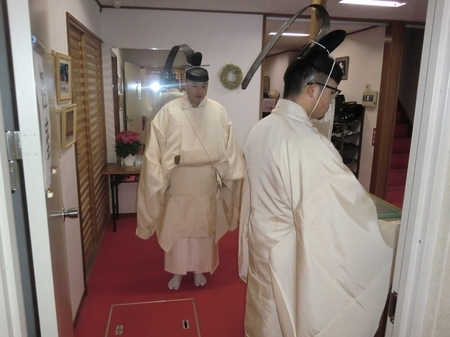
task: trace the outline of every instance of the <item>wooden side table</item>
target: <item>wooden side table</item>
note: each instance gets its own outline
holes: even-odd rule
[[[113,224],[113,231],[116,232],[116,221],[119,217],[119,205],[118,190],[118,186],[122,183],[138,182],[139,181],[141,166],[140,164],[136,164],[130,167],[115,163],[107,163],[104,170],[103,170],[102,174],[109,176],[111,193],[112,214]]]

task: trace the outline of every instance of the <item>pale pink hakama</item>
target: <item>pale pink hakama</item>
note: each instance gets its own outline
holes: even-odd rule
[[[218,187],[214,169],[211,164],[199,167],[178,167],[173,170],[171,176],[171,184],[166,192],[166,210],[163,218],[162,235],[170,236],[174,232],[182,231],[181,237],[173,244],[171,250],[165,253],[165,270],[174,274],[185,275],[189,270],[197,273],[214,272],[219,263],[218,252],[218,246],[215,241],[214,235],[215,229],[216,197]]]

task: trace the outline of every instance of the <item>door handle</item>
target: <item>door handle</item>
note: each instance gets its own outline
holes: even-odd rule
[[[66,217],[70,218],[78,218],[79,213],[77,208],[71,208],[66,211],[63,207],[63,211],[62,214],[64,218],[64,221]]]
[[[78,218],[78,209],[76,208],[71,208],[66,211],[65,208],[62,208],[62,211],[59,213],[55,213],[50,216],[58,217],[56,216],[62,216],[64,221],[67,217],[70,218]]]

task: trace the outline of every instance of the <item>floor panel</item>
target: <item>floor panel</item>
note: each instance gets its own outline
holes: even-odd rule
[[[113,337],[117,336],[128,337],[159,336],[201,337],[200,331],[194,299],[189,298],[185,299],[178,299],[172,300],[134,303],[114,304],[111,307],[105,337]]]

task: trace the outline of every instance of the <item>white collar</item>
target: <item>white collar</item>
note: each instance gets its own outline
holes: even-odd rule
[[[313,125],[311,121],[303,107],[296,103],[290,100],[284,99],[279,99],[275,107],[270,113],[283,115],[287,117],[292,119],[297,120],[310,126],[313,127]]]

